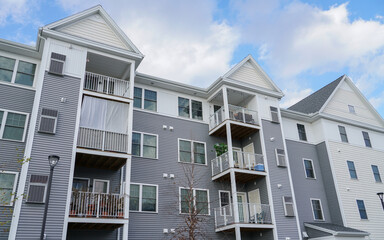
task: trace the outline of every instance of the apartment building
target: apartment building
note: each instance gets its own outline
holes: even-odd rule
[[[40,235],[49,173],[48,155],[60,155],[60,160],[54,172],[45,233],[47,239],[177,239],[184,230],[186,217],[192,212],[198,212],[200,238],[221,239],[323,239],[362,239],[371,234],[371,239],[381,239],[382,212],[376,193],[382,190],[380,172],[384,167],[380,161],[383,120],[347,77],[342,77],[288,109],[280,109],[279,102],[284,94],[260,67],[252,57],[248,56],[205,89],[141,73],[136,71],[144,56],[104,10],[100,5],[42,27],[39,31],[36,48],[2,40],[0,45],[0,170],[2,198],[0,210],[1,224],[0,239],[38,239]],[[345,106],[356,111],[345,113],[343,104],[346,99],[351,101]],[[361,161],[360,156],[367,156],[366,161]],[[349,143],[342,141],[347,136]],[[362,139],[357,138],[361,130]]]

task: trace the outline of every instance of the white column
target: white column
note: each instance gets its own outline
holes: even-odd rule
[[[224,120],[229,119],[229,108],[228,101],[227,88],[224,86],[222,90],[223,91],[223,95],[224,111]]]
[[[134,86],[135,70],[135,62],[132,62],[130,65],[130,75],[129,82],[130,80],[129,85],[129,97],[133,99],[134,91]]]

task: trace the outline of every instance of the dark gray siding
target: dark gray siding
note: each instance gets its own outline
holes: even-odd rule
[[[283,196],[292,196],[291,186],[289,181],[288,168],[278,167],[276,162],[275,149],[277,148],[284,149],[283,140],[281,131],[280,124],[272,123],[270,121],[262,120],[264,139],[266,150],[266,154],[268,161],[268,165],[269,175],[273,201],[276,224],[279,239],[283,240],[287,237],[289,237],[293,240],[294,239],[299,239],[297,225],[296,221],[296,217],[288,217],[284,216]],[[276,187],[279,184],[283,185],[280,189]],[[275,141],[270,141],[270,137],[274,137]]]
[[[36,132],[33,141],[31,157],[26,185],[26,190],[24,194],[27,194],[29,183],[29,176],[32,174],[49,174],[49,167],[47,157],[51,154],[56,154],[60,156],[60,161],[56,167],[54,173],[46,229],[47,239],[61,239],[62,235],[65,209],[66,204],[69,178],[74,142],[74,135],[76,122],[77,110],[80,86],[80,79],[66,76],[62,77],[48,74],[45,74],[39,108],[39,115],[42,107],[57,109],[59,110],[59,115],[57,125],[57,130],[55,135],[44,134]],[[44,204],[34,204],[26,203],[24,200],[22,205],[16,239],[35,239],[39,237],[42,221]],[[59,101],[63,96],[68,100],[64,103]],[[35,127],[37,132],[39,121]]]
[[[326,186],[325,191],[328,202],[329,210],[331,217],[332,223],[336,224],[343,225],[343,222],[339,202],[337,196],[335,185],[331,169],[329,158],[327,151],[325,142],[316,145],[316,147],[322,174],[323,178],[324,186]]]
[[[94,229],[90,230],[68,230],[67,235],[67,240],[86,240],[90,239],[95,240],[116,240],[117,238],[118,230],[109,230],[111,231],[103,230],[99,230]]]
[[[290,163],[292,177],[299,217],[300,225],[303,231],[305,230],[303,223],[306,222],[310,222],[314,221],[310,198],[320,199],[323,211],[325,222],[331,222],[331,219],[329,209],[329,205],[327,200],[325,187],[323,182],[324,178],[321,169],[316,146],[311,144],[300,142],[286,140],[287,149]],[[315,171],[316,179],[310,179],[306,178],[303,161],[303,158],[310,159],[313,161],[313,166]]]
[[[30,114],[32,110],[34,99],[35,91],[7,85],[0,84],[0,109],[22,112]],[[21,168],[21,164],[16,160],[23,158],[24,154],[25,142],[19,142],[4,140],[0,140],[0,171],[5,171],[20,172]],[[2,206],[0,209],[0,229],[0,239],[8,239],[8,232],[10,228],[12,217],[13,206]],[[27,132],[28,129],[24,130]],[[27,138],[27,133],[25,138]]]

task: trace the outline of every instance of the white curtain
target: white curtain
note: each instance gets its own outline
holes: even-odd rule
[[[81,112],[80,127],[102,130],[113,132],[123,133],[127,133],[128,129],[128,104],[93,97],[85,96],[84,98]]]

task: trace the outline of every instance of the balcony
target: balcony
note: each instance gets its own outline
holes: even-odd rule
[[[234,230],[236,225],[245,230],[260,229],[268,229],[273,228],[271,214],[270,206],[266,204],[250,203],[238,203],[239,215],[239,222],[235,222],[234,207],[233,203],[223,207],[219,207],[214,209],[215,218],[215,222],[216,232],[223,231]]]
[[[234,164],[234,168],[237,181],[244,182],[254,179],[260,176],[265,176],[266,174],[265,170],[264,163],[263,155],[261,154],[250,153],[238,151],[233,151]],[[229,153],[227,152],[222,155],[217,157],[211,161],[212,175],[212,180],[223,179],[229,179],[229,171],[230,167],[229,160]]]
[[[129,97],[129,81],[103,75],[90,72],[86,72],[85,75],[84,86],[84,90],[110,95],[127,98]]]
[[[127,153],[128,141],[128,134],[119,133],[100,130],[88,128],[80,127],[79,130],[77,145],[78,147],[96,150],[112,152],[121,153]]]
[[[124,200],[125,196],[122,194],[117,194],[95,193],[89,192],[73,191],[71,195],[71,200],[70,205],[69,216],[70,228],[75,229],[81,226],[91,229],[98,223],[97,229],[114,229],[120,227],[125,222],[124,215]]]
[[[221,137],[226,137],[226,128],[224,122],[228,120],[231,122],[232,137],[237,138],[241,138],[248,135],[253,132],[257,131],[259,127],[258,112],[242,107],[229,104],[229,119],[227,119],[226,120],[224,107],[222,107],[210,116],[209,123],[209,134]]]

